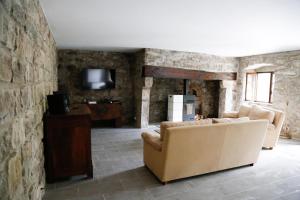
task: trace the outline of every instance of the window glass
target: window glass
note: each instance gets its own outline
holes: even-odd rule
[[[271,73],[258,73],[257,76],[257,88],[256,101],[266,102],[270,102],[269,101],[271,78]]]
[[[255,80],[256,74],[247,74],[247,78],[246,93],[246,100],[254,100],[255,92]]]

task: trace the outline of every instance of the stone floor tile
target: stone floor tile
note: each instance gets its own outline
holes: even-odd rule
[[[266,200],[270,199],[285,200],[289,199],[294,200],[299,199],[300,183],[300,142],[289,140],[280,140],[278,146],[272,150],[262,150],[257,163],[252,167],[246,166],[214,173],[192,177],[170,182],[166,185],[162,185],[147,168],[144,167],[141,134],[144,130],[132,128],[101,128],[92,130],[92,154],[94,169],[94,179],[86,179],[80,176],[71,178],[70,180],[47,185],[44,200],[58,200],[62,199],[67,200],[100,200],[125,199],[166,200],[170,199],[201,200]],[[153,131],[154,127],[147,131]]]

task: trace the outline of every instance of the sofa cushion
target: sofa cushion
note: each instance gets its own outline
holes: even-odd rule
[[[252,107],[252,106],[245,105],[241,105],[239,111],[238,116],[239,118],[244,117],[248,117],[249,114]]]
[[[160,140],[163,141],[165,133],[167,128],[173,127],[190,126],[195,125],[212,124],[212,119],[203,119],[199,120],[193,121],[175,122],[165,121],[166,122],[161,122],[160,127]]]
[[[213,119],[213,123],[226,123],[239,122],[248,121],[250,120],[249,117],[242,117],[240,118],[215,118]]]
[[[260,107],[256,105],[253,105],[251,110],[249,114],[249,116],[250,120],[265,119],[269,120],[270,123],[273,123],[275,115],[275,113],[274,112]]]

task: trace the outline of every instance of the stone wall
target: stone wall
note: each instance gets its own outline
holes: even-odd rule
[[[221,72],[238,72],[238,59],[234,58],[228,58],[205,54],[197,53],[176,51],[157,49],[153,49],[147,48],[140,52],[139,53],[139,60],[138,64],[134,65],[135,77],[136,86],[134,89],[136,113],[137,127],[148,127],[149,115],[151,120],[155,121],[165,118],[165,114],[157,115],[158,113],[162,111],[161,108],[165,107],[167,103],[161,102],[165,105],[158,106],[157,104],[160,100],[159,93],[163,87],[170,88],[180,88],[180,86],[171,86],[171,82],[164,81],[160,88],[156,79],[148,78],[142,78],[141,75],[143,65],[148,65],[164,67],[169,67],[199,70]],[[230,87],[230,91],[226,92],[226,88],[223,88],[226,97],[230,97],[231,103],[234,107],[237,101],[231,101],[236,99],[236,94],[235,87]],[[206,115],[215,115],[214,111],[208,111]],[[212,108],[214,103],[209,103],[206,101],[207,103],[202,105],[210,105]],[[223,104],[225,104],[225,100],[220,98],[220,101],[224,101]],[[153,99],[155,105],[151,105]],[[228,107],[222,106],[220,107],[224,109]],[[149,113],[150,106],[152,111]],[[168,93],[168,89],[164,91]],[[168,112],[166,108],[166,110],[162,112]],[[152,86],[153,81],[155,85]],[[219,88],[218,86],[213,88]],[[209,108],[205,110],[211,110]]]
[[[158,49],[154,49],[147,48],[145,51],[145,65],[151,65],[155,66],[181,68],[187,69],[200,70],[215,72],[238,72],[238,60],[235,58],[227,57],[223,57],[201,53],[187,52],[168,50]]]
[[[239,69],[237,85],[237,89],[238,104],[244,103],[245,74],[246,74],[245,68],[251,65],[265,63],[263,64],[272,65],[268,67],[264,67],[258,70],[275,71],[275,79],[272,104],[263,104],[263,105],[283,110],[286,114],[285,127],[289,128],[289,133],[295,138],[300,138],[300,73],[300,51],[290,51],[292,52],[287,52],[268,54],[239,58],[240,67]]]
[[[218,117],[219,99],[219,81],[213,81],[195,80],[191,80],[189,86],[189,93],[194,95],[196,96],[195,107],[196,114],[199,114],[206,118],[208,117],[212,118],[213,117]]]
[[[184,80],[180,79],[157,78],[153,78],[153,84],[151,88],[150,98],[150,102],[149,123],[155,123],[167,120],[168,104],[168,95],[175,94],[181,95],[184,94],[183,87],[184,89]],[[219,81],[191,80],[188,89],[188,93],[196,96],[195,107],[196,114],[200,114],[206,117],[218,117],[219,90]]]
[[[23,200],[30,199],[36,200],[41,199],[44,192],[45,180],[43,149],[42,139],[43,137],[43,125],[42,120],[43,114],[46,108],[46,95],[52,93],[57,87],[56,45],[54,40],[49,30],[48,25],[38,0],[26,1],[1,0],[0,3],[0,199],[19,199]]]
[[[130,57],[125,54],[120,53],[116,53],[93,51],[71,50],[58,50],[58,60],[59,64],[58,69],[58,86],[60,90],[65,90],[70,94],[70,103],[82,103],[84,99],[96,100],[100,100],[105,98],[110,97],[116,100],[120,100],[122,104],[123,113],[124,115],[123,120],[126,124],[133,120],[133,103],[132,80],[130,72]],[[114,89],[96,90],[83,90],[81,83],[82,82],[81,75],[82,70],[86,68],[90,68],[95,67],[111,69],[116,69],[116,84]]]
[[[165,121],[167,120],[168,104],[168,95],[177,94],[183,94],[183,80],[177,79],[158,78],[154,78],[153,80],[153,84],[151,88],[150,99],[150,105],[149,122],[153,123],[158,122]]]
[[[134,109],[135,117],[134,115],[135,122],[135,126],[139,128],[143,128],[148,126],[149,119],[150,93],[150,89],[152,86],[153,82],[152,78],[148,78],[142,77],[142,69],[144,65],[145,52],[144,49],[135,53],[132,60],[131,64],[132,84],[133,82]]]

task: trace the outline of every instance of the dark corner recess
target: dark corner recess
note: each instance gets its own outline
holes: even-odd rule
[[[195,80],[200,80],[198,79],[205,80],[236,80],[237,78],[237,73],[235,72],[211,72],[196,70],[182,69],[178,68],[166,67],[153,66],[149,65],[144,65],[143,68],[142,76],[145,77],[166,78],[184,79]]]

